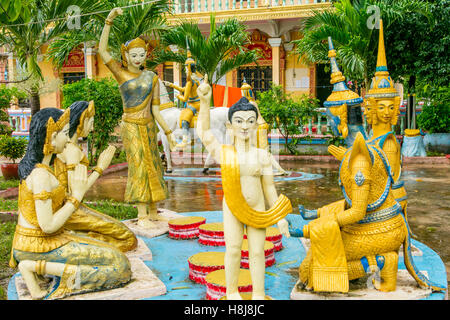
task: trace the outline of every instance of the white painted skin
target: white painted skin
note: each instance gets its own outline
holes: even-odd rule
[[[237,111],[233,115],[229,128],[233,135],[232,140],[237,152],[240,169],[240,182],[243,195],[249,206],[256,210],[261,211],[265,210],[265,202],[271,208],[278,198],[273,179],[272,163],[270,154],[265,150],[256,148],[252,140],[256,139],[257,121],[257,116],[254,111]],[[225,260],[225,275],[228,300],[242,299],[238,291],[238,278],[240,269],[241,249],[243,239],[244,225],[232,213],[228,207],[224,198],[223,205],[224,233],[226,245]],[[265,265],[264,246],[266,229],[259,229],[247,226],[247,234],[249,246],[249,267],[251,275],[253,288],[252,300],[261,300],[265,298],[264,280],[265,274]],[[209,108],[212,91],[206,75],[205,80],[197,90],[200,100],[200,110],[197,125],[197,133],[206,148],[218,162],[220,162],[222,145],[217,140],[210,130]],[[288,223],[283,219],[278,222],[279,229],[285,236],[289,238]]]

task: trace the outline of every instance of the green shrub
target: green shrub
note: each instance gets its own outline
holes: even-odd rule
[[[8,266],[10,255],[11,248],[16,224],[17,223],[10,221],[6,222],[0,223],[0,275],[5,270],[9,270],[9,264]]]
[[[337,146],[337,147],[341,146],[345,146],[345,141],[342,137],[338,136],[334,136],[332,137],[327,139],[326,142],[328,146],[333,145]]]
[[[77,101],[88,101],[93,100],[95,104],[94,132],[90,134],[88,140],[89,144],[89,159],[92,164],[96,163],[99,155],[106,148],[113,138],[111,134],[119,123],[122,115],[122,101],[117,82],[111,79],[91,80],[93,79],[82,79],[80,81],[64,85],[62,91],[64,99],[62,104],[63,108],[67,108],[73,103]]]
[[[293,135],[301,134],[303,125],[307,123],[310,118],[317,115],[316,108],[318,108],[318,100],[305,95],[293,98],[289,95],[285,93],[283,87],[281,86],[272,85],[271,89],[265,92],[260,93],[258,103],[259,108],[262,116],[269,125],[273,128],[277,128],[285,141],[285,146],[292,154],[296,153],[295,145],[299,142],[299,139],[291,139]]]
[[[14,212],[18,211],[18,200],[16,199],[1,199],[0,204],[0,212]]]
[[[450,87],[442,87],[432,88],[427,86],[423,89],[423,96],[427,101],[424,105],[421,113],[417,117],[417,123],[418,127],[430,133],[450,133]]]
[[[7,180],[6,180],[2,177],[0,177],[0,190],[5,190],[11,188],[17,187],[19,186],[20,180],[13,179]],[[3,202],[3,199],[2,200]]]
[[[125,151],[120,149],[117,149],[113,158],[111,162],[111,165],[115,164],[119,164],[127,162],[126,155]]]
[[[22,137],[13,137],[6,135],[2,135],[4,136],[0,136],[0,155],[9,159],[13,161],[14,164],[17,159],[21,159],[24,155],[28,144],[28,140]]]
[[[94,202],[88,203],[86,205],[91,208],[97,210],[114,218],[118,220],[126,220],[133,219],[137,217],[137,210],[136,206],[110,200],[99,200]]]
[[[26,98],[27,94],[14,87],[6,87],[6,85],[0,84],[0,135],[5,135],[3,134],[10,135],[13,131],[9,125],[9,116],[5,109],[10,108],[10,103],[14,98],[21,99]]]

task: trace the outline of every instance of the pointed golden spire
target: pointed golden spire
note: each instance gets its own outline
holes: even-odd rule
[[[370,87],[365,97],[366,98],[393,98],[399,95],[398,94],[394,87],[393,81],[389,74],[387,66],[387,61],[386,57],[385,48],[383,28],[383,23],[380,19],[379,41],[378,48],[377,63],[375,75],[372,80]]]
[[[377,60],[376,75],[379,76],[385,76],[389,75],[388,73],[386,57],[385,48],[384,37],[383,26],[383,22],[381,19],[380,21],[379,39]]]
[[[323,106],[327,108],[340,106],[345,104],[350,106],[357,105],[363,102],[363,99],[356,93],[350,90],[347,86],[345,82],[345,78],[339,68],[338,64],[336,60],[336,53],[331,37],[328,37],[328,41],[329,49],[328,57],[330,58],[331,72],[331,78],[330,83],[333,84],[333,90],[331,94],[324,103]]]

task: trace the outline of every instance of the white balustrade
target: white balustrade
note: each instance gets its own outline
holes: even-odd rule
[[[9,117],[9,122],[13,130],[12,136],[20,136],[28,138],[29,134],[29,127],[31,119],[31,111],[28,109],[19,109],[17,110],[13,109],[9,109],[7,110]]]
[[[206,0],[202,3],[203,0],[174,0],[173,5],[177,14],[196,12],[213,12],[227,10],[244,9],[252,9],[260,7],[280,7],[298,5],[313,4],[331,2],[331,0],[252,0]]]

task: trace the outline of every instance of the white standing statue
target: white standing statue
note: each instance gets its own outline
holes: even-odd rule
[[[242,299],[238,291],[238,279],[240,270],[241,250],[245,225],[247,229],[247,233],[249,248],[249,267],[251,275],[253,291],[252,300],[258,300],[265,299],[265,289],[264,285],[265,267],[264,245],[266,234],[266,228],[276,223],[283,234],[289,237],[288,224],[284,217],[292,211],[291,203],[283,194],[278,197],[273,178],[272,162],[270,154],[265,150],[255,147],[258,111],[245,96],[230,108],[228,117],[230,122],[228,126],[232,134],[232,145],[226,145],[220,144],[212,133],[210,127],[210,116],[209,109],[212,90],[205,74],[205,80],[197,90],[200,101],[200,109],[197,125],[197,133],[207,150],[211,153],[215,160],[221,164],[222,182],[224,193],[223,210],[224,235],[226,244],[225,261],[226,295],[228,300]],[[270,208],[266,211],[266,201]]]

